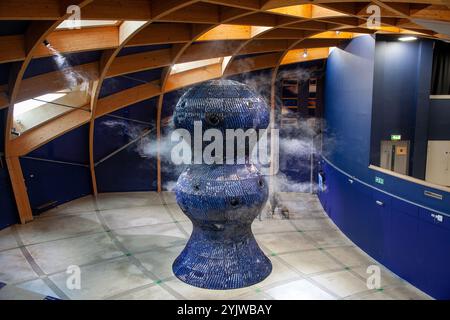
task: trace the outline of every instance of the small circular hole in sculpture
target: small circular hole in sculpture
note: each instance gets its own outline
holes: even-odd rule
[[[235,198],[233,198],[230,200],[230,204],[234,207],[238,206],[239,204],[239,199]]]
[[[200,190],[200,186],[197,184],[196,183],[193,187],[193,188],[195,191],[199,191]]]
[[[263,179],[259,179],[258,181],[258,185],[261,187],[265,186],[264,185],[264,183]]]
[[[214,114],[208,114],[206,118],[207,122],[211,125],[216,126],[220,123],[220,119],[218,115]]]
[[[249,109],[253,109],[254,105],[253,101],[249,101],[248,100],[247,105]]]

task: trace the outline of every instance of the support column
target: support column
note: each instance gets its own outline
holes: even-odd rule
[[[7,157],[6,161],[10,177],[15,198],[20,220],[20,223],[24,224],[33,220],[33,217],[25,182],[19,159],[18,157]]]

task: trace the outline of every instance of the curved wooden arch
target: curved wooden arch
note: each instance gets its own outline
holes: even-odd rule
[[[43,42],[46,36],[52,32],[60,23],[71,14],[66,13],[65,8],[60,8],[62,13],[58,20],[42,21],[32,23],[28,28],[24,39],[25,49],[25,58],[21,63],[20,67],[14,68],[10,76],[11,81],[9,85],[10,90],[9,97],[9,105],[6,123],[5,142],[5,156],[8,168],[21,223],[25,223],[33,219],[32,213],[24,180],[23,175],[18,157],[11,157],[11,133],[13,118],[14,107],[24,75],[33,57],[33,55],[39,46],[43,46]],[[83,7],[93,1],[91,0],[74,1],[79,7]]]
[[[129,24],[124,26],[119,38],[119,46],[114,50],[106,51],[102,56],[100,67],[100,75],[94,86],[91,102],[91,118],[89,124],[89,164],[91,175],[93,193],[95,197],[98,193],[95,170],[94,147],[94,137],[95,115],[100,92],[103,82],[107,75],[110,67],[116,57],[129,41],[147,26],[157,19],[163,16],[193,3],[197,2],[197,0],[192,1],[174,0],[168,0],[164,3],[160,3],[159,8],[152,7],[152,19],[143,23],[137,22],[123,22]]]
[[[79,5],[85,9],[84,16],[90,19],[109,19],[134,20],[125,22],[118,28],[97,28],[75,32],[53,32],[58,24],[68,16],[61,10],[66,0],[49,0],[46,7],[30,11],[34,4],[31,0],[21,0],[21,4],[28,7],[12,12],[9,1],[0,3],[0,20],[29,19],[36,20],[25,36],[0,37],[0,62],[16,61],[22,65],[12,71],[9,99],[0,93],[0,108],[9,105],[5,147],[16,199],[22,221],[31,220],[31,213],[18,157],[85,123],[89,123],[89,148],[93,193],[97,194],[93,153],[93,144],[95,119],[102,115],[151,97],[158,97],[157,112],[157,137],[159,142],[161,135],[161,117],[165,93],[205,80],[265,68],[272,68],[271,91],[271,102],[274,106],[274,85],[280,65],[292,61],[289,57],[296,49],[328,47],[337,45],[345,33],[403,32],[412,33],[419,32],[422,36],[436,39],[447,37],[413,23],[416,17],[450,22],[450,9],[442,9],[447,2],[439,0],[401,1],[381,1],[363,2],[344,0],[339,1],[321,0],[317,1],[269,0],[194,0],[188,1],[176,0],[154,1],[131,0],[111,3],[106,0],[78,0]],[[90,103],[86,107],[90,112],[77,110],[37,127],[19,139],[10,140],[14,103],[37,95],[40,88],[33,88],[34,84],[45,79],[53,79],[48,90],[62,86],[58,72],[24,80],[23,75],[32,58],[49,54],[38,45],[47,37],[52,37],[56,43],[63,43],[66,35],[78,40],[90,36],[92,43],[63,47],[63,52],[76,52],[86,50],[104,50],[100,62],[76,67],[91,72],[96,80]],[[98,97],[104,80],[109,77],[160,67],[164,68],[159,83],[154,82],[131,88],[103,98]],[[208,58],[208,41],[220,39],[232,45],[213,54],[231,57],[226,62],[191,70],[181,74],[170,74],[173,64],[191,61],[197,57]],[[369,30],[360,23],[369,17],[365,10],[370,3],[379,5],[382,12],[382,26],[376,30]],[[172,48],[117,57],[121,49],[127,46],[137,46],[170,42]],[[231,24],[230,31],[242,29],[240,34],[216,36],[213,31],[216,27]],[[254,53],[262,53],[246,59],[251,67],[239,69],[235,57]],[[320,36],[321,32],[328,32],[341,29],[341,37],[330,35]],[[108,41],[95,43],[107,29],[110,34]],[[158,190],[161,191],[161,163],[158,155]],[[153,24],[155,28],[147,28]],[[179,10],[186,7],[187,11]]]

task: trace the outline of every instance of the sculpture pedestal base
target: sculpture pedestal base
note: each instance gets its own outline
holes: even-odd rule
[[[259,247],[251,231],[251,222],[244,224],[236,221],[223,224],[212,224],[194,225],[192,234],[186,246],[173,264],[172,269],[177,278],[193,286],[209,289],[235,289],[250,286],[263,280],[272,272],[272,266],[270,260],[266,257]]]

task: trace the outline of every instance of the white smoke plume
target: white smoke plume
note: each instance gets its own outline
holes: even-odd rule
[[[59,70],[64,76],[66,80],[69,89],[73,89],[79,87],[81,91],[88,91],[89,89],[90,80],[88,76],[74,69],[64,55],[63,55],[49,44],[47,47],[51,52],[53,54],[53,58]]]

